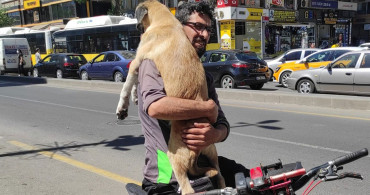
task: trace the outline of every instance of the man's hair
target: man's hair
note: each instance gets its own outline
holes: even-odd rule
[[[176,17],[182,24],[188,22],[190,15],[192,15],[194,11],[195,12],[202,13],[200,14],[207,15],[213,22],[214,18],[214,8],[210,3],[203,1],[199,2],[180,2],[178,8],[176,12]]]

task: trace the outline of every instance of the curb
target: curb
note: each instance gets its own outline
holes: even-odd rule
[[[278,104],[290,104],[307,106],[320,107],[339,109],[362,110],[370,111],[370,98],[363,96],[338,95],[326,94],[304,94],[284,92],[280,92],[276,91],[272,92],[266,91],[260,91],[241,89],[223,89],[217,88],[216,90],[220,99],[228,100],[247,101]],[[84,81],[73,79],[38,78],[28,77],[0,76],[0,81],[5,81],[26,83],[33,84],[45,84],[55,86],[77,88],[86,88],[92,90],[106,91],[119,94],[122,88],[123,83],[116,83],[108,81],[90,80]]]

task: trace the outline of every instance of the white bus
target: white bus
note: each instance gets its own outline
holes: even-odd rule
[[[140,33],[136,28],[137,20],[122,16],[98,16],[89,18],[73,19],[68,22],[63,30],[60,30],[53,33],[54,47],[56,53],[76,53],[83,54],[88,61],[93,59],[98,53],[110,50],[136,50],[140,40]]]
[[[4,28],[0,28],[0,38],[26,38],[29,44],[31,51],[33,64],[35,64],[35,53],[36,48],[40,48],[40,53],[42,58],[51,53],[53,53],[52,42],[52,33],[55,31],[61,29],[57,27],[54,27],[48,30],[33,30],[29,28],[17,27],[2,27]]]

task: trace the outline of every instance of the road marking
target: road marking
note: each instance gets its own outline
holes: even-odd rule
[[[306,147],[310,148],[326,150],[334,152],[347,153],[351,153],[353,152],[342,150],[325,147],[312,145],[296,142],[289,141],[272,138],[256,136],[255,135],[251,135],[240,133],[234,132],[230,132],[230,134],[247,137],[255,139],[261,139],[261,140],[277,142],[287,144],[291,144],[293,145]]]
[[[141,182],[136,181],[119,175],[99,168],[93,166],[79,161],[74,160],[70,158],[50,152],[46,151],[37,152],[40,154],[53,159],[63,162],[78,168],[83,169],[102,176],[115,181],[126,184],[129,183],[133,183],[138,185],[141,186]],[[10,144],[14,145],[27,150],[37,150],[37,148],[17,141],[9,141]]]
[[[335,115],[327,114],[323,114],[310,112],[294,111],[288,110],[284,110],[268,108],[257,107],[249,106],[238,105],[228,104],[224,104],[220,103],[222,104],[220,105],[233,107],[246,108],[252,109],[265,110],[272,111],[285,112],[290,113],[303,114],[308,115],[321,116],[330,117],[339,118],[350,119],[361,120],[370,121],[370,118],[355,117],[347,116]]]
[[[34,100],[27,99],[14,97],[10,96],[0,95],[0,97],[3,97],[18,100],[31,102],[36,103],[44,104],[48,105],[64,107],[68,108],[81,110],[86,111],[100,113],[112,115],[115,115],[115,113],[108,112],[96,110],[83,108],[79,107],[70,106],[61,104],[54,103],[42,101]],[[139,119],[139,117],[135,116],[129,116],[130,118],[134,118]]]

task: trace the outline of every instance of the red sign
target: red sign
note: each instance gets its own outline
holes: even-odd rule
[[[238,1],[236,0],[217,0],[217,5],[218,9],[220,7],[229,7],[227,6],[237,7],[238,3]]]

